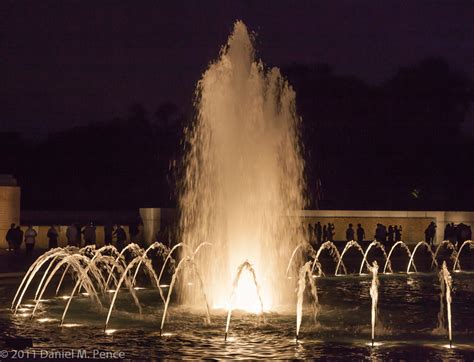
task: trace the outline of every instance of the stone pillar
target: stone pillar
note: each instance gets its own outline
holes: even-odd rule
[[[21,191],[20,187],[16,185],[16,181],[11,175],[0,175],[0,248],[7,248],[8,245],[5,239],[6,233],[10,227],[13,222],[17,225],[20,223],[20,199]]]
[[[140,208],[139,210],[141,219],[143,223],[144,229],[144,240],[147,245],[149,245],[155,241],[156,241],[156,233],[160,230],[161,224],[161,208]]]

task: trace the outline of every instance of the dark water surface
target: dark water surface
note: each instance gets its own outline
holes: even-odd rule
[[[31,358],[34,351],[37,357],[45,351],[63,353],[67,350],[86,350],[91,354],[95,351],[122,352],[125,358],[269,358],[290,359],[318,358],[341,359],[415,359],[419,360],[474,359],[474,273],[453,273],[453,294],[452,311],[454,348],[447,348],[447,330],[437,331],[440,287],[437,273],[380,275],[379,302],[379,320],[374,348],[370,344],[370,322],[371,300],[369,292],[371,278],[367,276],[325,277],[317,279],[321,309],[316,325],[308,313],[304,316],[299,341],[295,341],[295,313],[290,308],[285,312],[266,314],[266,323],[259,323],[254,315],[236,312],[233,316],[228,340],[224,341],[225,315],[223,311],[213,311],[211,325],[205,325],[203,311],[189,311],[183,308],[172,307],[162,337],[159,332],[163,308],[157,291],[148,289],[136,291],[144,308],[141,318],[126,291],[121,292],[109,326],[110,332],[104,333],[106,310],[99,310],[85,297],[77,297],[73,301],[65,322],[74,326],[58,327],[65,303],[63,299],[51,297],[41,305],[40,312],[30,321],[28,307],[15,316],[10,312],[9,307],[19,281],[0,282],[0,350],[8,350],[11,358],[14,349],[5,340],[5,336],[33,338],[33,347],[22,350]],[[32,299],[22,302],[29,305]],[[109,305],[105,297],[104,306]],[[52,318],[48,322],[42,318]]]

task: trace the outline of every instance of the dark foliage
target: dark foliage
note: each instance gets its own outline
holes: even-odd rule
[[[347,209],[471,209],[474,202],[474,184],[472,167],[474,159],[474,140],[461,132],[460,124],[465,121],[474,98],[473,84],[465,74],[455,71],[443,60],[433,58],[399,70],[394,76],[379,86],[371,86],[354,77],[335,75],[328,65],[292,65],[281,70],[296,90],[298,111],[303,120],[302,131],[310,207]],[[14,174],[22,187],[22,207],[28,209],[127,209],[147,206],[176,207],[176,165],[182,157],[181,142],[185,120],[191,119],[173,103],[162,103],[150,117],[140,105],[133,105],[128,116],[52,134],[39,144],[31,144],[15,134],[1,134],[0,147],[3,156],[1,172]]]

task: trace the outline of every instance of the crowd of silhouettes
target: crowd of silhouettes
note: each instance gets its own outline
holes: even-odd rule
[[[460,223],[456,225],[452,222],[447,224],[444,231],[444,240],[448,240],[452,242],[456,245],[459,243],[463,244],[462,243],[467,240],[472,240],[472,231],[471,226],[463,223]]]
[[[20,250],[23,240],[24,234],[19,225],[17,226],[13,223],[12,223],[10,228],[7,232],[6,234],[6,238],[8,245],[8,251],[13,251],[16,253]]]
[[[329,241],[333,242],[335,234],[335,225],[332,223],[322,225],[319,221],[313,225],[310,222],[308,225],[308,239],[314,248],[315,247],[323,243]]]
[[[143,243],[140,237],[141,227],[141,223],[137,222],[129,225],[129,229],[128,236],[124,227],[119,224],[114,225],[110,223],[104,224],[104,241],[105,245],[115,245],[120,252],[127,244],[129,240],[132,243]],[[34,249],[38,236],[38,232],[34,229],[32,225],[28,225],[25,232],[22,231],[20,226],[13,223],[10,227],[5,236],[8,246],[7,251],[18,254],[24,241],[25,249],[25,255],[29,256],[33,255]],[[92,221],[84,226],[78,223],[73,223],[67,227],[65,235],[67,240],[67,245],[78,247],[97,244],[97,239],[96,226]],[[58,247],[59,233],[57,226],[51,225],[48,230],[46,235],[48,239],[48,249],[52,249]]]
[[[396,242],[402,240],[402,231],[403,229],[401,225],[394,225],[396,226],[389,225],[388,228],[383,224],[377,223],[374,236],[375,240],[381,243],[386,247],[391,247]]]
[[[140,231],[139,223],[133,223],[129,225],[129,237],[122,224],[118,224],[106,223],[104,226],[104,245],[114,245],[120,252],[126,246],[128,241],[132,243],[140,243],[139,237]],[[66,231],[67,244],[70,246],[78,246],[78,247],[89,245],[96,245],[97,240],[96,231],[96,227],[92,221],[89,224],[83,227],[79,224],[71,224]],[[82,235],[84,239],[84,245],[82,243]]]

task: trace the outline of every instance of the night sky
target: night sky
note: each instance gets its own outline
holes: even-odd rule
[[[0,131],[12,130],[39,136],[48,132],[122,115],[137,101],[151,111],[163,101],[171,100],[184,108],[189,105],[195,84],[210,60],[217,58],[220,45],[224,44],[235,20],[241,18],[257,35],[258,54],[269,65],[283,66],[294,63],[327,63],[332,65],[337,73],[355,75],[374,85],[393,75],[399,66],[412,64],[427,56],[443,56],[454,67],[474,75],[474,3],[469,1],[206,1],[21,1],[3,1],[0,6]],[[473,129],[474,117],[470,117],[469,129]]]

